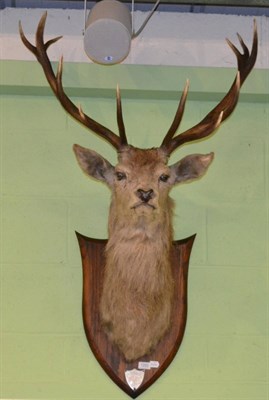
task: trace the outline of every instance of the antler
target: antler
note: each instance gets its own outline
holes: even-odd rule
[[[244,53],[241,53],[227,38],[227,42],[237,57],[238,71],[235,79],[229,91],[216,107],[206,115],[206,117],[196,125],[184,132],[174,136],[179,126],[183,116],[188,92],[189,84],[188,80],[182,94],[176,114],[172,123],[161,145],[168,155],[169,155],[177,148],[188,142],[194,141],[209,136],[233,111],[238,101],[239,93],[241,87],[254,66],[257,57],[258,39],[256,22],[254,19],[254,29],[252,47],[251,53],[250,53],[241,36],[237,34]],[[62,56],[58,65],[57,73],[55,74],[47,54],[47,48],[58,40],[63,36],[56,37],[44,43],[44,31],[47,15],[46,11],[40,19],[36,33],[36,46],[32,45],[27,39],[22,28],[21,22],[19,22],[19,30],[21,39],[24,44],[35,56],[37,60],[41,65],[48,82],[55,95],[65,110],[78,121],[86,127],[107,141],[114,147],[119,150],[121,146],[128,144],[122,114],[121,99],[119,87],[117,87],[117,119],[119,135],[116,134],[84,113],[81,107],[77,107],[69,98],[64,91],[62,83],[63,61]]]
[[[188,142],[194,141],[209,136],[234,110],[238,101],[240,88],[254,66],[257,57],[258,39],[256,22],[254,19],[254,29],[251,53],[250,53],[241,36],[237,34],[244,53],[240,53],[238,49],[226,38],[228,44],[236,55],[238,67],[238,71],[235,79],[229,91],[216,107],[210,112],[206,116],[203,120],[193,127],[182,133],[174,137],[183,116],[189,85],[188,80],[183,93],[174,119],[163,141],[161,146],[167,153],[169,155],[177,148]]]
[[[19,30],[21,39],[24,44],[35,56],[37,60],[41,65],[42,67],[48,82],[55,95],[65,110],[73,117],[87,128],[103,138],[118,150],[122,145],[127,145],[127,141],[122,114],[120,90],[117,87],[117,119],[119,131],[119,136],[114,133],[110,130],[85,114],[80,106],[78,107],[72,102],[66,94],[63,88],[62,82],[63,62],[63,58],[60,59],[58,66],[57,73],[55,74],[47,54],[47,50],[50,45],[62,38],[62,36],[57,37],[44,43],[44,30],[47,16],[47,12],[45,12],[40,19],[36,33],[36,46],[33,46],[27,39],[22,28],[21,22],[19,22]]]

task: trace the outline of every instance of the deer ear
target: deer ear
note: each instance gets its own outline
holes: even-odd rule
[[[83,171],[88,175],[98,180],[106,182],[107,184],[111,184],[113,180],[114,176],[114,167],[104,158],[97,153],[89,149],[80,146],[74,143],[73,149],[78,162]]]
[[[171,173],[174,178],[174,183],[186,182],[198,179],[203,176],[206,172],[214,157],[214,153],[210,153],[206,155],[198,154],[190,155],[185,157],[177,163],[170,166]]]

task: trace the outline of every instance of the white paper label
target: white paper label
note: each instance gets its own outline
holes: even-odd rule
[[[159,367],[159,363],[160,362],[156,361],[145,362],[142,361],[138,363],[138,369],[148,370],[152,368],[157,368]]]
[[[159,363],[158,361],[150,361],[150,367],[153,368],[158,368],[160,364]]]
[[[149,370],[150,368],[150,362],[139,362],[138,365],[138,369],[140,369]]]

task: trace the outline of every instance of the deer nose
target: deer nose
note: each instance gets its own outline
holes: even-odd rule
[[[152,197],[153,195],[153,190],[151,189],[146,191],[142,189],[138,189],[137,191],[137,195],[142,201],[147,203]]]

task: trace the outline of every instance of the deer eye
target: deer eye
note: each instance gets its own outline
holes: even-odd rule
[[[126,179],[126,174],[123,172],[116,172],[116,177],[118,181],[120,181],[124,179]]]
[[[165,174],[162,174],[159,178],[160,181],[163,182],[167,182],[169,178],[169,175]]]

